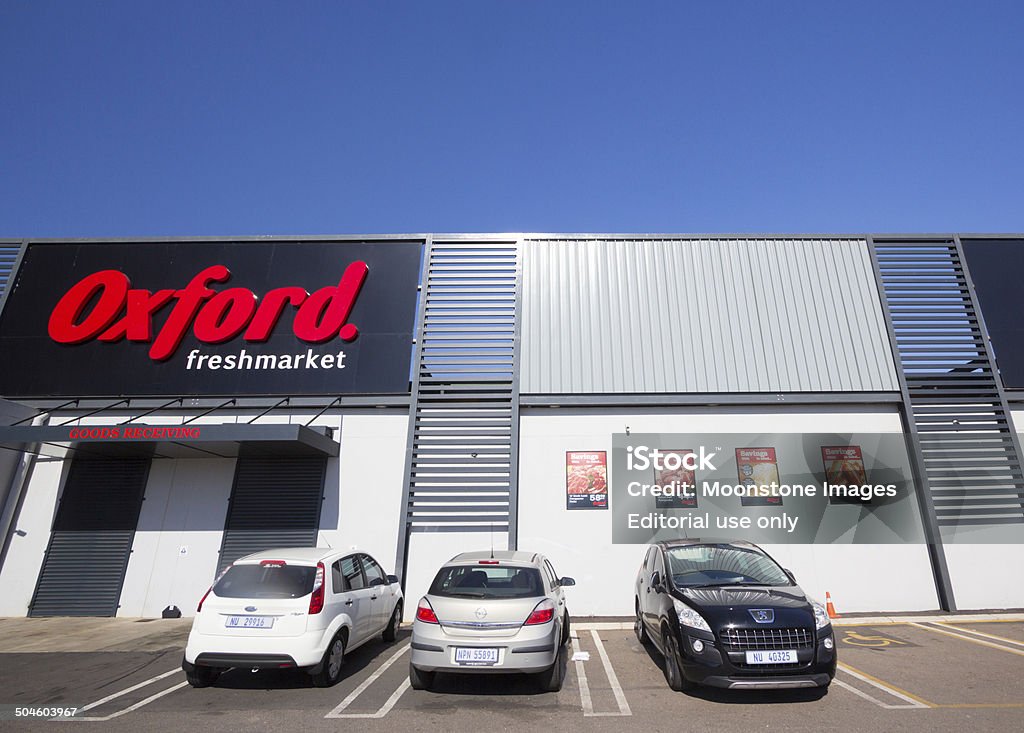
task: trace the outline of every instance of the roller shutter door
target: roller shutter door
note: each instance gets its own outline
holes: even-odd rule
[[[30,607],[29,616],[112,616],[116,614],[146,486],[151,458],[102,459],[76,459],[72,461],[37,585]]]
[[[237,464],[220,554],[218,572],[240,557],[270,548],[316,546],[327,458],[274,458],[240,457]]]

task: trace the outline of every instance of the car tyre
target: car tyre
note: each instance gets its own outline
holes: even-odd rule
[[[568,643],[571,635],[571,626],[570,617],[566,609],[564,616],[562,628],[561,645],[563,646]]]
[[[682,670],[678,645],[677,636],[666,626],[662,632],[664,664],[664,673],[669,686],[673,691],[682,692],[693,688],[694,684],[686,678]]]
[[[382,632],[382,639],[386,642],[395,642],[398,628],[401,622],[403,604],[400,600],[396,605],[388,624]]]
[[[311,674],[313,684],[317,687],[325,688],[330,687],[337,683],[340,678],[345,659],[345,639],[341,631],[333,639],[326,650],[322,659],[315,672]]]
[[[638,641],[643,645],[647,645],[650,641],[640,610],[639,600],[637,599],[635,603],[635,609],[634,632]]]
[[[217,667],[195,666],[190,670],[186,672],[186,677],[190,686],[194,688],[204,688],[213,685],[224,670]]]
[[[432,686],[434,681],[435,673],[418,669],[410,663],[409,668],[409,676],[410,686],[415,690],[429,690]]]
[[[554,663],[548,668],[537,674],[537,679],[540,689],[545,692],[556,692],[560,691],[563,685],[565,676],[567,655],[565,646],[560,646],[556,655]]]

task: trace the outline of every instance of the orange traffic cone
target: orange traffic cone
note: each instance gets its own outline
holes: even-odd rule
[[[830,593],[826,591],[826,610],[828,615],[830,619],[835,619],[840,617],[836,611],[832,601]]]

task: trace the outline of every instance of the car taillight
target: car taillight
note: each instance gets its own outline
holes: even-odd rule
[[[317,566],[313,589],[309,607],[309,614],[311,615],[320,613],[324,607],[324,596],[325,590],[324,586],[325,574],[325,567],[321,561]]]
[[[538,604],[523,625],[538,625],[547,623],[553,620],[555,609],[555,605],[551,600],[546,599]]]
[[[204,594],[201,599],[198,605],[197,609],[197,613],[200,613],[202,610],[203,604],[208,596],[212,591],[213,586],[211,586]]]
[[[281,567],[287,566],[285,560],[274,560],[268,559],[260,561],[260,566]]]
[[[499,565],[501,561],[495,560],[480,560],[477,564],[484,565]]]
[[[427,623],[438,624],[439,622],[434,611],[425,597],[420,602],[417,609],[416,618],[418,620]]]

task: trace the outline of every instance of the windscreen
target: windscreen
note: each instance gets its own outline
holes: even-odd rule
[[[443,567],[436,576],[429,590],[429,594],[442,597],[501,598],[528,598],[544,594],[540,572],[534,568],[474,565]]]
[[[765,554],[753,550],[727,545],[691,545],[667,549],[666,556],[669,566],[666,570],[676,587],[689,587],[739,585],[779,586],[793,584],[782,568]]]
[[[230,567],[215,585],[213,591],[216,596],[228,598],[258,598],[277,599],[298,598],[312,592],[316,568],[307,566],[289,565],[282,566],[270,565],[236,565]]]

